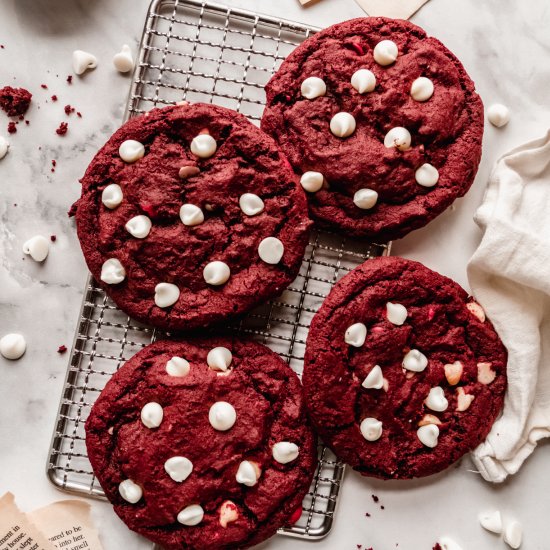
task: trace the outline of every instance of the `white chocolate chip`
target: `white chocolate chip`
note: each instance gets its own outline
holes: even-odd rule
[[[430,409],[437,412],[441,412],[445,411],[448,407],[448,401],[445,396],[444,391],[439,385],[430,389],[428,396],[425,401],[425,405]]]
[[[105,261],[102,266],[100,278],[102,281],[108,284],[118,284],[122,282],[126,277],[126,273],[124,268],[119,260],[115,258],[112,258]]]
[[[366,210],[373,208],[376,204],[378,200],[378,193],[371,189],[363,188],[354,193],[353,201],[356,206],[361,209]]]
[[[211,135],[207,134],[200,134],[192,140],[190,148],[192,153],[197,156],[201,158],[208,158],[212,157],[215,153],[217,149],[217,142]]]
[[[251,193],[246,193],[241,195],[239,199],[239,204],[240,208],[245,215],[250,216],[255,216],[259,214],[264,210],[265,206],[263,201],[258,195]]]
[[[378,64],[382,66],[386,66],[390,65],[396,61],[398,56],[398,47],[393,41],[389,40],[381,40],[375,47],[373,53],[374,59]]]
[[[87,70],[96,68],[98,63],[97,58],[93,54],[80,50],[74,50],[72,56],[72,63],[74,72],[78,75],[82,74]]]
[[[295,460],[299,455],[299,447],[294,443],[283,441],[284,442],[279,442],[273,445],[272,451],[272,455],[274,460],[282,464],[286,464]]]
[[[494,381],[496,377],[496,372],[492,370],[492,363],[488,362],[481,362],[477,364],[478,372],[478,381],[483,384],[488,385]]]
[[[0,354],[5,358],[11,360],[16,360],[23,356],[26,350],[26,342],[22,334],[15,333],[11,333],[3,336],[0,340]]]
[[[258,247],[258,253],[261,259],[265,262],[273,265],[278,264],[281,260],[283,256],[284,252],[284,246],[282,242],[277,238],[273,237],[268,237],[263,239],[260,243]]]
[[[130,234],[136,238],[142,239],[147,237],[149,235],[152,225],[150,218],[144,215],[139,215],[132,218],[126,223],[125,228]]]
[[[359,347],[363,346],[367,335],[367,327],[362,323],[355,323],[347,328],[344,338],[345,342],[350,345],[354,347]]]
[[[210,369],[217,371],[226,372],[229,368],[232,362],[232,354],[230,350],[225,347],[220,346],[212,349],[208,352],[207,359],[207,363]]]
[[[209,411],[209,421],[213,428],[219,431],[226,431],[232,428],[236,421],[237,415],[234,407],[230,403],[223,401],[219,401],[212,405]]]
[[[124,500],[132,504],[134,504],[141,500],[143,494],[143,490],[140,486],[130,479],[126,479],[120,483],[118,489],[121,496]]]
[[[505,126],[509,122],[510,118],[510,113],[508,107],[502,104],[497,104],[490,105],[487,111],[488,121],[494,126],[499,128]]]
[[[441,537],[438,542],[443,550],[462,550],[462,547],[459,545],[453,540],[448,537]]]
[[[418,184],[424,187],[430,188],[434,186],[438,183],[439,179],[439,173],[437,169],[432,165],[428,163],[423,163],[415,172],[415,179]]]
[[[181,524],[188,526],[193,526],[198,525],[202,521],[204,516],[204,512],[203,508],[199,505],[194,504],[186,507],[178,513],[177,517],[177,521]]]
[[[428,360],[426,356],[418,350],[412,349],[405,355],[402,364],[403,368],[413,372],[420,372],[424,371],[428,364]]]
[[[412,83],[410,93],[411,97],[416,101],[420,102],[424,102],[430,99],[434,92],[434,87],[433,82],[429,79],[425,77],[419,77]]]
[[[401,151],[405,151],[410,149],[412,140],[411,134],[406,128],[402,127],[395,127],[389,130],[384,139],[384,144],[386,148],[395,148]]]
[[[419,421],[418,425],[419,427],[428,425],[433,424],[438,425],[442,424],[438,417],[434,416],[436,415],[427,414],[423,416],[423,418]]]
[[[214,261],[209,263],[204,267],[203,272],[203,276],[207,284],[215,286],[219,286],[225,284],[229,280],[230,276],[230,270],[229,266],[225,263],[220,261]]]
[[[219,521],[220,525],[224,528],[226,528],[228,524],[233,522],[237,520],[239,516],[237,506],[232,501],[228,500],[223,502],[220,508],[219,515],[220,513]]]
[[[355,132],[356,126],[356,122],[354,117],[350,113],[344,112],[338,112],[331,120],[330,125],[330,129],[333,134],[337,137],[344,138],[351,136]]]
[[[313,193],[317,192],[323,187],[324,177],[322,173],[313,171],[308,171],[301,176],[300,183],[304,190],[308,192]]]
[[[421,443],[429,448],[433,448],[437,446],[438,442],[439,432],[439,428],[434,424],[430,424],[419,427],[417,431],[417,436]]]
[[[375,365],[369,373],[363,382],[362,387],[369,389],[382,389],[384,384],[384,380],[382,371],[379,365]]]
[[[131,49],[128,45],[124,44],[120,52],[116,54],[113,58],[113,63],[117,71],[122,73],[126,73],[130,71],[134,68],[134,61],[132,55]]]
[[[159,427],[161,425],[163,418],[163,409],[161,405],[155,402],[148,402],[141,410],[141,421],[146,427],[151,429]]]
[[[127,140],[122,142],[119,148],[119,155],[124,162],[129,163],[134,163],[143,157],[145,153],[145,148],[143,144],[135,140]]]
[[[373,91],[376,85],[376,78],[373,72],[367,69],[360,69],[354,73],[351,78],[351,84],[356,91],[360,94],[362,94]]]
[[[498,534],[502,534],[503,524],[502,519],[500,511],[496,510],[496,511],[488,513],[480,513],[478,517],[480,523],[483,528],[491,532]]]
[[[382,426],[382,422],[374,418],[365,418],[360,425],[360,429],[361,433],[366,440],[370,442],[377,441],[381,436],[383,431]]]
[[[193,464],[188,458],[180,456],[174,456],[166,461],[164,465],[165,470],[172,480],[180,483],[184,481],[189,477],[193,470]]]
[[[258,464],[256,462],[245,460],[240,463],[238,470],[236,474],[236,481],[249,487],[256,485],[261,475],[261,471]]]
[[[24,243],[22,248],[24,253],[31,256],[31,258],[37,262],[41,262],[45,260],[48,255],[50,243],[48,239],[41,235],[36,235]]]
[[[110,184],[103,190],[102,195],[102,202],[108,209],[113,209],[120,205],[123,199],[123,193],[121,187],[117,184]]]
[[[481,322],[485,322],[486,318],[485,312],[483,308],[476,302],[470,302],[466,304],[467,309]]]
[[[395,325],[399,326],[403,325],[408,315],[407,309],[402,304],[387,302],[386,307],[386,314],[388,321]]]
[[[9,149],[9,142],[2,136],[0,136],[0,160],[4,158],[7,154]]]
[[[475,396],[470,394],[466,394],[463,388],[459,387],[457,390],[457,405],[456,410],[459,412],[464,412],[469,408],[475,397]]]
[[[504,541],[513,549],[517,549],[521,547],[523,536],[523,529],[520,523],[514,520],[507,524],[504,529]]]
[[[301,88],[301,95],[307,99],[313,99],[324,96],[326,94],[327,88],[325,82],[321,78],[315,77],[310,77],[305,79],[302,83]]]
[[[179,298],[180,294],[180,290],[175,284],[162,282],[156,285],[155,289],[155,293],[154,300],[156,305],[161,308],[166,308],[171,306],[177,302]]]
[[[451,364],[444,365],[445,376],[449,384],[454,386],[460,381],[463,371],[463,366],[460,361],[456,361]]]
[[[202,211],[198,206],[191,204],[185,204],[181,206],[179,214],[180,218],[183,224],[187,226],[195,226],[204,223],[204,215]]]
[[[188,375],[190,371],[190,366],[189,362],[185,359],[177,356],[174,356],[167,362],[165,367],[166,371],[170,376],[177,377],[184,377]]]

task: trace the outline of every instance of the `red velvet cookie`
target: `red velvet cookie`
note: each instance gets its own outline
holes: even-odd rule
[[[307,342],[303,380],[306,402],[312,420],[319,434],[338,456],[364,475],[382,478],[410,478],[430,475],[442,470],[483,441],[501,410],[505,393],[507,352],[483,310],[458,284],[414,261],[391,257],[368,260],[337,283],[312,321]]]
[[[167,329],[187,329],[210,324],[244,312],[284,290],[297,274],[307,244],[310,224],[305,195],[288,164],[272,139],[236,112],[215,105],[194,104],[154,109],[146,115],[130,120],[113,135],[92,161],[82,181],[82,196],[76,204],[77,231],[88,266],[93,275],[119,307],[138,320]]]
[[[351,20],[328,28],[305,41],[285,61],[266,87],[267,103],[261,127],[279,142],[308,193],[310,213],[320,226],[381,242],[402,237],[412,230],[422,227],[442,212],[457,198],[465,194],[473,182],[481,156],[483,128],[483,104],[461,63],[442,43],[407,21],[374,17]]]
[[[181,341],[158,341],[139,352],[112,377],[94,405],[86,422],[86,445],[94,472],[116,512],[130,528],[169,549],[231,549],[252,546],[273,535],[299,508],[311,481],[317,458],[314,435],[306,417],[301,386],[297,376],[279,356],[262,345],[251,341],[218,338]]]

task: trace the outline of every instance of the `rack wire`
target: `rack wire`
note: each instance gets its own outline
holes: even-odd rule
[[[149,9],[127,106],[126,119],[159,106],[172,104],[183,100],[219,104],[243,113],[254,123],[259,123],[265,102],[264,86],[290,52],[318,29],[197,0],[154,0]],[[130,357],[161,335],[159,331],[133,320],[117,308],[90,276],[87,282],[50,449],[47,470],[48,477],[57,488],[82,496],[104,498],[104,494],[94,475],[86,454],[84,426],[91,407],[109,379]],[[356,266],[372,257],[389,254],[389,246],[348,240],[335,234],[313,231],[298,277],[278,298],[258,307],[241,320],[227,327],[236,333],[254,338],[279,353],[301,377],[306,339],[311,319],[334,284]],[[345,467],[329,449],[320,444],[318,464],[311,487],[304,500],[302,516],[295,525],[280,529],[280,534],[311,539],[324,538],[331,529]]]

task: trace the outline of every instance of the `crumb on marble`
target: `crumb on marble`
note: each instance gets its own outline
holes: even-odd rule
[[[61,136],[67,135],[66,134],[68,130],[68,123],[64,122],[61,122],[59,127],[56,130],[56,134],[57,134]]]
[[[8,124],[7,130],[9,134],[13,134],[17,132],[17,130],[16,123],[12,121]]]
[[[27,111],[31,102],[32,94],[24,88],[14,88],[10,86],[6,86],[0,89],[0,108],[5,111],[8,116],[13,117],[17,116],[20,117]]]
[[[67,351],[67,347],[64,345],[60,345],[58,348],[57,353],[62,354],[66,352]]]
[[[53,242],[56,242],[57,238],[58,237],[54,234],[50,236],[50,240]]]
[[[41,84],[41,88],[44,89],[48,89],[48,86],[45,84]]]
[[[373,494],[371,495],[374,502],[377,503],[379,502],[379,497],[377,495]]]
[[[69,104],[64,107],[65,114],[68,116],[74,112],[75,112],[75,108]]]
[[[69,85],[71,85],[73,80],[73,76],[72,75],[68,75],[66,80]]]
[[[56,96],[55,94],[51,96],[51,100],[54,102],[57,102],[58,100],[57,94]]]

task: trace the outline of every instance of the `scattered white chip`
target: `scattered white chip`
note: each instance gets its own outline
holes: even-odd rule
[[[15,333],[11,333],[4,336],[0,339],[0,354],[7,359],[12,360],[16,360],[23,356],[26,350],[26,342],[22,334]]]
[[[497,104],[490,105],[487,111],[488,121],[494,126],[499,128],[505,126],[509,122],[510,118],[510,113],[508,107],[502,104]]]
[[[516,549],[520,548],[522,543],[523,535],[523,529],[521,524],[518,521],[514,520],[508,523],[507,523],[504,529],[504,540],[511,548]]]
[[[130,71],[134,68],[134,61],[132,55],[131,49],[128,45],[124,44],[120,52],[116,54],[113,58],[113,63],[117,71],[122,73],[126,73]]]
[[[301,88],[301,92],[302,96],[308,99],[314,99],[325,95],[327,90],[326,84],[321,78],[315,77],[310,77],[305,79],[302,83]]]
[[[389,40],[381,40],[375,47],[373,53],[374,59],[378,64],[382,66],[386,66],[390,65],[396,61],[398,56],[398,47],[393,41]]]
[[[7,154],[9,149],[9,142],[2,136],[0,136],[0,160],[4,158]]]
[[[26,254],[31,256],[33,260],[37,262],[41,262],[45,260],[48,255],[49,251],[50,241],[41,235],[37,235],[26,241],[23,245],[23,252]]]
[[[478,517],[480,523],[483,528],[491,532],[498,534],[502,534],[503,524],[502,519],[500,511],[496,510],[496,511],[488,513],[480,513]]]
[[[87,70],[96,68],[98,63],[97,59],[93,54],[80,50],[74,50],[72,56],[73,71],[78,75],[82,74]]]

